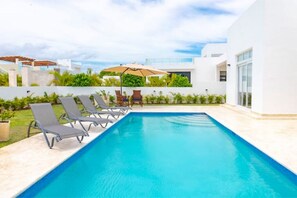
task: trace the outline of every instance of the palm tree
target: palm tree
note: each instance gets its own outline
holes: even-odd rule
[[[54,75],[54,79],[51,81],[50,85],[54,84],[56,86],[71,86],[73,79],[74,78],[73,74],[72,74],[67,71],[63,72],[62,74],[56,71],[54,71],[50,73]]]

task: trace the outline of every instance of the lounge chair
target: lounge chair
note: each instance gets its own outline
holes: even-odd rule
[[[107,119],[110,115],[111,116],[115,119],[117,119],[123,113],[119,112],[103,111],[101,111],[97,110],[95,106],[93,104],[89,97],[90,96],[85,95],[82,95],[78,96],[79,99],[80,100],[84,107],[84,110],[90,114],[96,117],[96,115],[100,117],[105,114],[106,116],[107,114]]]
[[[59,98],[66,113],[67,114],[62,115],[61,117],[65,119],[69,122],[71,123],[71,121],[78,122],[82,127],[85,131],[89,131],[90,128],[93,123],[94,127],[99,125],[103,128],[105,128],[109,122],[110,123],[114,122],[109,119],[92,117],[87,117],[82,115],[75,102],[74,98],[70,97],[59,97]],[[88,130],[86,130],[82,123],[84,122],[91,122],[89,125]]]
[[[142,107],[143,105],[142,99],[141,90],[133,90],[133,95],[131,96],[132,98],[131,102],[131,106],[133,106],[133,104],[137,103],[141,105]]]
[[[122,106],[124,106],[125,103],[127,103],[129,107],[129,97],[123,96],[119,90],[115,90],[117,101],[117,105]]]
[[[103,110],[105,110],[113,112],[117,111],[117,110],[121,112],[123,114],[125,114],[129,111],[127,110],[131,110],[131,108],[127,106],[121,106],[111,107],[107,105],[99,94],[93,94],[91,95],[95,98],[94,99],[98,105],[95,107],[98,107],[102,109]]]
[[[72,127],[68,127],[60,124],[57,119],[50,103],[40,103],[38,104],[30,104],[31,109],[33,113],[34,119],[35,120],[31,122],[29,126],[28,133],[29,135],[30,129],[33,125],[41,130],[50,149],[54,146],[54,139],[57,142],[61,141],[62,139],[76,137],[80,144],[84,137],[84,136],[88,136],[88,133],[82,130],[77,129],[73,128],[73,124]],[[47,136],[47,133],[50,133],[54,135],[54,137],[52,137],[51,144]]]

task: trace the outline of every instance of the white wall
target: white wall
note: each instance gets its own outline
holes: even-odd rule
[[[19,73],[18,64],[1,64],[0,62],[0,70],[1,72],[5,72],[8,73],[9,71],[10,70],[14,70],[18,72],[16,73]]]
[[[199,84],[199,82],[216,82],[217,80],[216,75],[217,77],[217,70],[218,58],[202,57],[198,57],[200,58],[194,58],[194,62],[196,75],[196,83]]]
[[[0,87],[0,95],[2,99],[10,100],[16,97],[25,97],[33,93],[33,96],[43,96],[45,91],[47,94],[56,93],[60,95],[65,95],[69,94],[78,95],[84,95],[84,94],[88,95],[101,91],[99,90],[104,90],[110,93],[110,95],[115,95],[115,90],[120,90],[120,87],[69,87],[48,86],[38,87]],[[162,91],[164,95],[169,94],[170,96],[170,92],[176,93],[187,94],[221,94],[221,95],[225,94],[225,88],[226,84],[222,82],[216,82],[212,83],[201,83],[199,87],[195,89],[191,87],[187,88],[160,87],[132,87],[126,88],[128,87],[123,87],[123,91],[127,91],[125,92],[129,95],[133,94],[133,90],[140,89],[143,95],[150,94],[159,94],[160,91]],[[204,91],[208,88],[208,92]]]
[[[296,59],[297,51],[297,1],[287,0],[265,0],[265,28],[264,51],[265,49],[263,70],[265,71],[263,77],[263,113],[268,114],[297,114],[297,57]]]
[[[201,57],[212,57],[212,55],[225,54],[226,54],[227,50],[227,43],[208,43],[210,44],[206,44],[201,51]]]
[[[263,112],[263,91],[263,80],[262,82],[263,74],[263,67],[262,69],[264,52],[263,49],[264,25],[264,0],[259,0],[249,8],[230,28],[228,32],[228,47],[227,64],[231,64],[227,68],[227,85],[226,87],[227,103],[233,105],[238,105],[238,72],[237,61],[236,59],[237,55],[249,49],[253,49],[253,56],[252,60],[253,64],[252,69],[252,111],[259,112]]]
[[[227,97],[227,103],[237,105],[237,68],[235,59],[237,54],[251,48],[253,49],[252,86],[252,111],[262,114],[297,114],[297,87],[297,61],[296,57],[297,51],[297,12],[297,1],[285,0],[258,0],[248,9],[230,29],[228,35],[228,63],[232,65],[228,68]]]

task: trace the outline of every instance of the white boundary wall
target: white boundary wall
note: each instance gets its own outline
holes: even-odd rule
[[[88,95],[101,91],[99,90],[104,90],[111,95],[115,95],[115,90],[120,90],[120,87],[70,87],[48,86],[38,87],[0,87],[0,97],[6,100],[10,100],[16,97],[21,98],[33,94],[33,96],[43,96],[45,91],[48,94],[55,93],[59,95],[65,95],[69,94],[78,95]],[[187,94],[213,94],[224,95],[226,91],[226,82],[212,82],[214,83],[206,82],[200,82],[200,86],[197,88],[187,87],[189,88],[165,87],[123,87],[123,91],[124,91],[128,94],[126,95],[130,95],[134,92],[132,91],[137,89],[141,90],[142,95],[153,94],[159,95],[159,92],[162,91],[163,95],[171,95],[170,92],[176,93]]]

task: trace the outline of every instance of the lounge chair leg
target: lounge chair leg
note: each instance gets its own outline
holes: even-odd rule
[[[90,130],[91,126],[93,123],[91,123],[88,128],[88,132]],[[95,124],[94,125],[95,127]]]
[[[100,126],[103,128],[107,128],[105,127],[109,124],[107,122],[104,127],[101,123]]]
[[[27,137],[30,137],[30,131],[33,124],[34,123],[35,125],[35,121],[34,120],[30,122],[27,132]]]
[[[82,123],[78,121],[81,126],[86,133],[87,133],[89,129],[87,131],[85,128]]]
[[[83,135],[81,139],[77,136],[76,137],[79,143],[81,143],[84,137]]]
[[[50,145],[49,142],[48,142],[48,145],[51,150],[54,145],[54,140],[55,140],[55,137],[53,137]],[[48,141],[48,140],[47,141]]]

